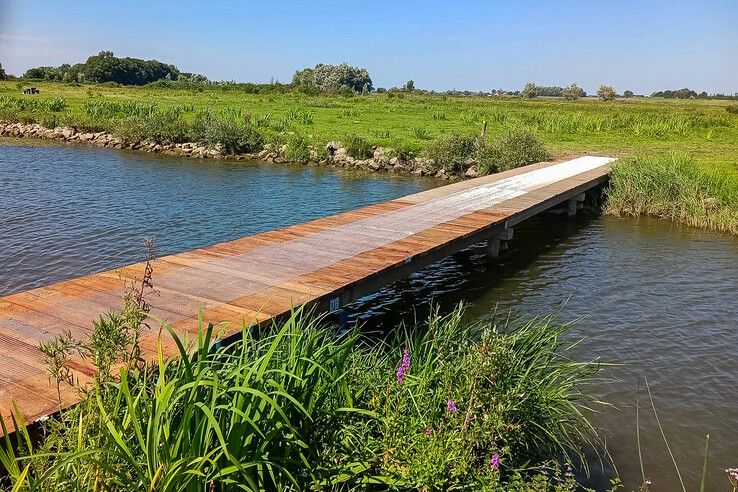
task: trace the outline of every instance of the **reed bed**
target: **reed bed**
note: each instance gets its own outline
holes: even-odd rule
[[[738,172],[709,170],[699,166],[692,157],[675,154],[661,158],[641,157],[629,158],[615,165],[612,173],[606,208],[607,213],[617,216],[650,216],[713,230],[738,234]]]

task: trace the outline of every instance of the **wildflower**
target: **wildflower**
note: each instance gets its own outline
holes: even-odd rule
[[[448,400],[447,403],[447,410],[451,413],[453,414],[457,412],[457,407],[454,401],[452,400]]]
[[[734,488],[738,487],[738,468],[729,468],[725,470],[728,475],[728,478],[731,484]]]
[[[500,457],[499,455],[496,451],[492,456],[490,460],[489,467],[495,470],[499,470],[500,466]]]
[[[434,431],[432,427],[428,427],[425,431],[425,435],[428,437],[432,437],[434,435]]]
[[[396,373],[397,382],[401,384],[403,383],[406,375],[409,372],[411,359],[410,358],[410,352],[406,346],[403,351],[403,356],[399,366]]]

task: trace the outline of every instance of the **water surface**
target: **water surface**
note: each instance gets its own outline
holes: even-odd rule
[[[606,217],[567,219],[551,215],[534,219],[517,229],[509,251],[494,265],[472,249],[453,256],[354,305],[350,318],[373,330],[389,329],[401,320],[423,315],[432,299],[448,311],[459,300],[468,302],[470,317],[487,317],[509,310],[524,317],[561,311],[562,319],[580,319],[575,337],[586,337],[576,350],[579,357],[618,363],[603,373],[613,381],[588,389],[592,394],[616,406],[593,416],[629,490],[637,488],[640,478],[635,435],[635,403],[638,380],[647,377],[666,433],[689,490],[696,490],[706,432],[711,434],[709,490],[726,490],[725,467],[738,465],[738,367],[735,348],[738,344],[738,239],[649,220],[622,220]],[[340,175],[321,169],[234,162],[200,161],[83,147],[12,145],[7,143],[0,148],[0,295],[142,260],[144,237],[154,237],[161,254],[177,252],[296,223],[416,192],[438,184],[432,181],[364,175]],[[642,393],[642,448],[646,471],[658,492],[681,489],[646,398]],[[595,470],[591,485],[602,489],[612,470]]]

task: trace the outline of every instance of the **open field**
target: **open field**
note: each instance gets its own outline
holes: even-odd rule
[[[91,131],[105,131],[118,135],[180,140],[202,139],[210,143],[222,141],[235,124],[254,133],[231,138],[228,145],[255,150],[265,143],[309,146],[321,153],[326,143],[333,140],[348,141],[360,136],[359,145],[375,145],[396,149],[397,153],[421,155],[437,139],[450,134],[478,135],[485,120],[488,124],[487,139],[492,141],[508,129],[529,128],[556,158],[568,154],[595,153],[624,158],[649,158],[638,161],[643,165],[678,154],[686,162],[681,167],[705,182],[695,199],[710,205],[706,213],[726,208],[730,211],[717,220],[683,219],[692,213],[660,210],[660,205],[609,207],[611,213],[655,215],[726,231],[738,230],[734,220],[738,206],[738,193],[729,189],[738,179],[738,113],[725,110],[736,102],[709,100],[676,100],[635,98],[604,102],[590,98],[576,101],[546,98],[529,99],[449,96],[406,93],[390,93],[348,97],[321,95],[311,96],[296,92],[252,93],[226,86],[191,86],[187,88],[147,87],[114,87],[103,85],[75,85],[49,82],[33,83],[41,90],[39,95],[23,96],[16,82],[0,82],[0,119],[42,123],[46,127],[69,126]],[[212,131],[199,129],[198,121],[228,122]],[[639,182],[646,198],[650,196],[649,186],[663,188],[664,182]]]
[[[160,111],[174,111],[184,119],[192,119],[197,112],[212,110],[216,116],[242,118],[249,114],[252,122],[270,135],[294,131],[318,145],[351,134],[361,135],[372,144],[391,147],[402,143],[420,152],[433,138],[450,133],[479,133],[483,120],[488,121],[488,134],[493,136],[510,127],[528,126],[556,154],[588,152],[608,153],[619,157],[641,153],[659,155],[676,151],[687,153],[705,165],[738,169],[738,116],[727,112],[726,107],[737,103],[722,101],[683,101],[656,99],[623,99],[606,103],[591,98],[574,102],[543,98],[524,100],[513,98],[450,97],[437,95],[389,94],[349,97],[325,96],[309,96],[298,93],[274,94],[250,94],[222,88],[204,88],[202,92],[178,89],[138,87],[75,86],[58,83],[38,83],[41,95],[23,97],[15,82],[0,82],[0,116],[21,115],[38,118],[57,116],[61,122],[87,124],[113,130],[116,121],[125,117],[126,109],[104,103],[128,103],[132,109],[154,107]],[[47,109],[21,111],[4,103],[8,98],[51,103],[56,99],[64,100],[65,107],[57,112]]]

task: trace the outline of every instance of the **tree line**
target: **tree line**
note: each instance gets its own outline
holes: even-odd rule
[[[90,56],[85,62],[72,65],[67,63],[63,64],[58,67],[44,66],[31,68],[24,73],[23,77],[27,79],[50,80],[84,83],[106,83],[111,82],[126,85],[143,85],[161,80],[180,80],[194,82],[205,82],[207,78],[198,74],[182,72],[175,66],[155,60],[146,60],[128,57],[116,57],[112,51],[101,51],[96,55]]]
[[[437,93],[416,88],[413,80],[408,80],[404,86],[387,89],[375,87],[367,69],[342,63],[337,65],[321,64],[295,71],[291,83],[283,84],[273,81],[268,84],[238,83],[231,81],[211,82],[203,75],[180,71],[176,66],[155,60],[146,60],[128,57],[116,57],[112,51],[103,51],[89,57],[85,62],[72,65],[67,63],[58,67],[44,66],[31,68],[22,75],[24,79],[87,83],[116,83],[124,85],[138,85],[155,84],[171,87],[196,88],[206,83],[255,93],[299,91],[306,93],[332,93],[342,95],[395,92]],[[440,93],[450,95],[518,96],[524,98],[547,97],[560,97],[567,100],[576,100],[588,94],[575,83],[565,86],[542,86],[528,81],[522,90],[508,91],[500,89],[489,92],[448,90]],[[650,97],[677,99],[715,99],[738,100],[738,94],[709,94],[705,91],[699,92],[686,88],[675,90],[664,90],[653,92]],[[599,98],[606,101],[621,97],[636,97],[633,91],[627,90],[620,96],[610,85],[601,85],[596,93]],[[0,81],[10,77],[0,63]]]

